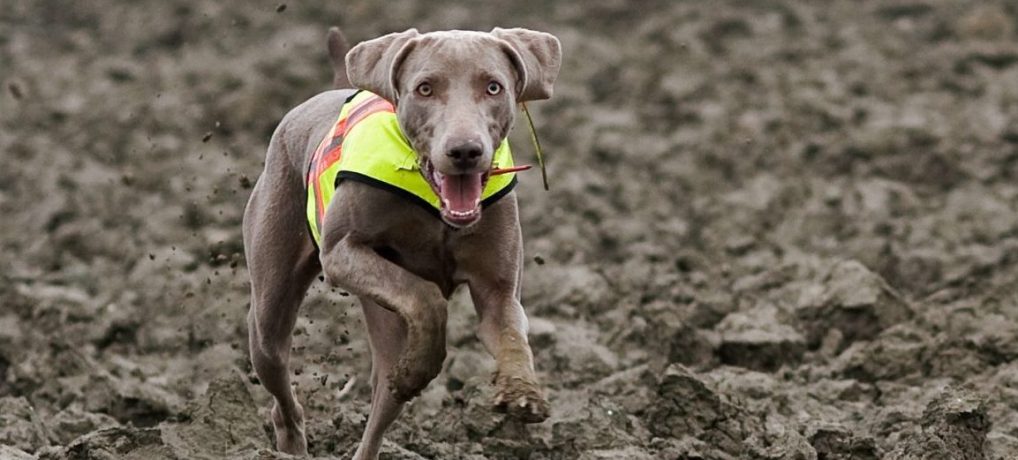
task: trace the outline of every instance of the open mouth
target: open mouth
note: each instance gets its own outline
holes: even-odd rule
[[[440,199],[441,205],[441,217],[447,223],[455,227],[466,227],[476,222],[481,217],[481,199],[483,189],[488,179],[490,171],[468,174],[447,175],[439,172],[429,160],[423,159],[421,168],[423,175]]]

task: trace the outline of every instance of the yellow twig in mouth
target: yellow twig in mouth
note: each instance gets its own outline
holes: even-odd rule
[[[543,155],[540,143],[538,138],[533,120],[525,102],[521,102],[520,104],[527,120],[530,130],[531,139],[534,145],[535,150],[542,177],[544,188],[547,192],[549,189],[549,185],[547,177],[545,165],[543,159]]]

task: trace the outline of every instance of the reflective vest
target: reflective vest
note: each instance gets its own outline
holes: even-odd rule
[[[342,107],[337,121],[328,132],[315,151],[310,162],[307,177],[307,216],[309,228],[315,244],[319,244],[325,213],[340,181],[354,180],[395,193],[429,210],[436,218],[440,218],[441,201],[421,173],[417,153],[413,150],[400,129],[393,105],[375,94],[359,90]],[[515,173],[490,176],[482,193],[482,206],[486,207],[511,191],[516,184]],[[505,168],[514,166],[508,141],[504,139],[494,154],[494,167]]]

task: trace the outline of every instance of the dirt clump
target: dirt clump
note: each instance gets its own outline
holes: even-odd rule
[[[34,409],[24,397],[5,397],[0,400],[0,438],[1,444],[29,452],[33,452],[49,444],[49,436],[45,427]]]
[[[808,343],[815,348],[819,346],[825,335],[834,330],[839,331],[842,342],[845,346],[859,340],[872,340],[883,330],[907,319],[911,314],[909,307],[891,287],[878,275],[872,272],[858,261],[846,261],[834,264],[816,286],[803,293],[797,314],[806,332]]]
[[[108,456],[116,458],[215,459],[249,454],[268,447],[262,419],[242,377],[236,372],[213,381],[209,385],[205,395],[189,404],[173,422],[165,423],[149,428],[116,425],[104,428],[100,427],[68,443],[67,448],[47,450],[40,458],[104,458]],[[100,425],[110,425],[104,419]]]
[[[761,421],[752,416],[725,395],[716,393],[687,369],[679,365],[672,365],[665,371],[658,385],[657,395],[659,400],[648,413],[647,426],[654,435],[680,438],[687,435],[702,440],[717,449],[730,455],[737,456],[743,452],[744,441],[752,434],[760,429]]]
[[[897,460],[932,460],[936,459],[983,460],[989,458],[986,451],[987,445],[987,435],[991,426],[984,403],[979,396],[963,389],[952,388],[945,391],[927,405],[921,420],[922,431],[908,438],[890,454],[890,458]]]
[[[878,450],[872,438],[861,436],[848,430],[841,426],[834,425],[816,428],[809,436],[809,442],[816,452],[819,458],[831,460],[879,460]]]

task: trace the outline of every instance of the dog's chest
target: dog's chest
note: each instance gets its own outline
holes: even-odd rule
[[[419,222],[407,222],[406,226],[395,226],[391,231],[383,233],[373,247],[379,255],[420,277],[438,284],[444,292],[450,293],[456,284],[455,275],[457,269],[456,260],[456,236],[444,225],[427,225]]]

